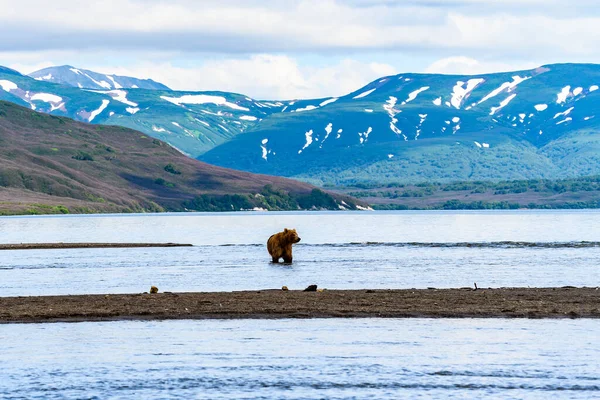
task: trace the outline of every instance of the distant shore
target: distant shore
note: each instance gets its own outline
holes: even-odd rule
[[[152,247],[186,247],[193,246],[190,244],[166,243],[21,243],[19,244],[0,244],[0,250],[24,250],[47,249],[76,249],[83,248],[87,249],[92,248],[129,248]]]
[[[78,322],[89,321],[192,319],[266,319],[289,318],[369,318],[373,317],[394,318],[600,318],[600,289],[563,287],[557,288],[443,289],[374,290],[326,290],[319,292],[268,290],[232,292],[132,294],[0,297],[0,323]]]

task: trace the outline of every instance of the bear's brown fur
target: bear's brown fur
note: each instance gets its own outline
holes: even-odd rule
[[[273,263],[278,263],[280,258],[283,258],[285,263],[292,263],[292,244],[297,243],[301,240],[295,229],[289,229],[285,228],[283,232],[276,233],[269,238],[267,242],[267,248],[272,258]]]

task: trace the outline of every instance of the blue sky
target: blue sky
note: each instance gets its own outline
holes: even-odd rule
[[[405,72],[429,72],[471,74],[532,68],[544,64],[558,62],[600,62],[597,46],[600,41],[600,12],[595,1],[585,0],[560,1],[556,0],[336,0],[104,0],[100,2],[57,0],[53,2],[0,0],[0,64],[28,73],[46,66],[68,64],[101,72],[151,78],[181,90],[220,90],[240,92],[257,98],[298,98],[334,96],[349,92],[383,75]]]

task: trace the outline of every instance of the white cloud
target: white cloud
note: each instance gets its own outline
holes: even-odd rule
[[[109,0],[98,2],[82,2],[74,0],[63,0],[50,13],[42,0],[23,0],[2,8],[0,15],[0,51],[58,49],[117,49],[173,50],[183,54],[193,52],[248,53],[310,52],[391,50],[418,51],[446,50],[474,57],[484,50],[486,57],[545,55],[580,56],[596,56],[600,35],[598,10],[590,0],[579,0],[564,8],[564,2],[557,0],[505,0],[400,1],[282,0],[247,1],[233,0],[173,1]]]
[[[457,74],[455,75],[474,75],[487,73],[513,71],[533,69],[541,65],[543,63],[526,62],[522,62],[509,63],[493,61],[479,61],[473,58],[462,56],[454,56],[438,60],[429,65],[425,70],[426,73]]]
[[[214,90],[238,92],[259,99],[278,99],[317,98],[343,95],[357,89],[363,85],[384,75],[396,74],[395,68],[387,64],[365,63],[350,59],[344,59],[334,64],[321,67],[300,65],[296,60],[288,56],[262,54],[249,57],[207,61],[196,67],[183,67],[175,66],[170,63],[146,63],[124,67],[88,67],[99,72],[153,79],[177,90],[188,90],[207,91]]]
[[[597,45],[600,40],[600,8],[595,7],[597,0],[578,0],[565,7],[563,0],[221,0],[107,0],[100,2],[61,0],[48,12],[47,3],[40,0],[22,0],[0,8],[0,63],[26,73],[49,65],[69,64],[102,72],[151,78],[181,90],[224,90],[244,93],[257,98],[290,98],[338,96],[356,89],[373,79],[396,72],[390,63],[407,72],[433,72],[467,74],[525,69],[552,62],[600,62]],[[322,57],[320,66],[306,58],[315,56]],[[383,63],[371,63],[370,56]],[[374,57],[386,53],[386,57]]]

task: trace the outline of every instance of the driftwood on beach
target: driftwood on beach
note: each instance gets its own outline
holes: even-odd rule
[[[226,319],[239,318],[297,318],[370,317],[403,318],[421,317],[442,318],[600,318],[600,290],[596,288],[583,288],[565,287],[561,288],[440,289],[376,290],[327,290],[320,292],[269,290],[234,292],[86,295],[26,297],[0,297],[0,323],[23,322],[69,322],[115,320],[205,319],[214,318]]]
[[[65,243],[62,242],[58,243],[31,243],[9,244],[0,244],[0,250],[25,250],[48,249],[78,249],[83,248],[87,249],[92,248],[125,248],[170,247],[186,247],[193,246],[190,244],[166,243]]]

